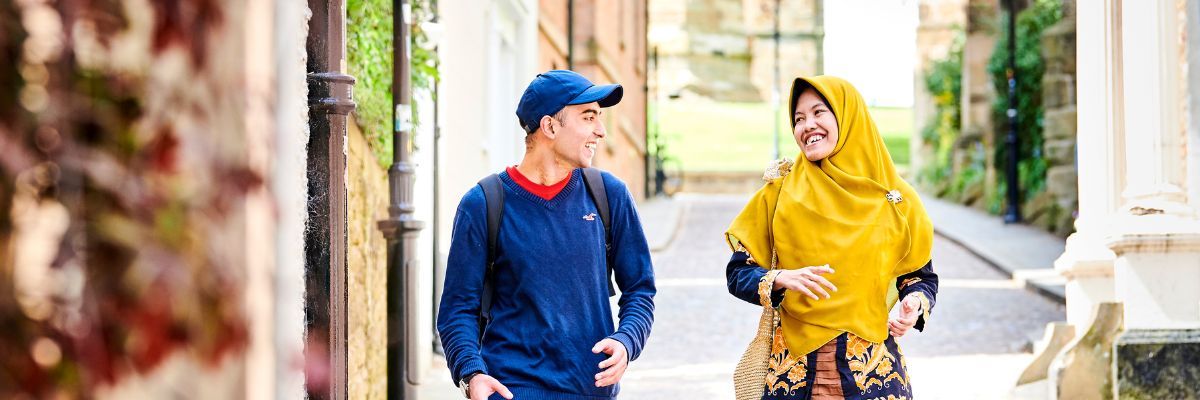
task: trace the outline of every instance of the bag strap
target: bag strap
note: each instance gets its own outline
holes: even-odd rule
[[[483,292],[481,298],[479,317],[479,333],[482,338],[484,328],[490,319],[490,309],[494,291],[491,281],[491,277],[496,259],[496,250],[500,224],[502,217],[504,198],[504,189],[498,174],[492,174],[482,179],[478,184],[483,190],[487,206],[487,265],[483,281]]]
[[[611,248],[611,222],[610,211],[606,189],[600,169],[590,168],[583,168],[583,177],[591,197],[597,208],[604,227],[605,237],[605,246],[607,273],[607,279],[610,297],[616,295],[616,291],[613,279],[613,272]]]
[[[492,174],[480,180],[478,184],[483,190],[487,207],[487,265],[484,277],[479,316],[479,331],[482,338],[483,331],[490,319],[490,309],[494,294],[494,288],[491,280],[497,255],[498,234],[503,213],[504,195],[503,183],[498,174]],[[605,247],[609,296],[615,296],[616,291],[612,276],[613,272],[611,256],[611,220],[607,192],[599,169],[592,168],[583,168],[583,177],[590,196],[598,209],[605,230]]]

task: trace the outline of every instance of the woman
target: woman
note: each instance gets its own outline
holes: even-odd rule
[[[906,399],[912,396],[904,360],[894,340],[912,328],[921,330],[935,300],[938,282],[931,263],[932,226],[916,192],[898,174],[861,96],[846,80],[828,76],[795,79],[790,99],[794,136],[804,158],[793,164],[786,159],[776,163],[763,177],[769,182],[756,193],[725,234],[734,253],[727,266],[727,284],[732,295],[756,305],[768,298],[779,311],[762,399]],[[898,316],[889,320],[889,310],[902,298]]]

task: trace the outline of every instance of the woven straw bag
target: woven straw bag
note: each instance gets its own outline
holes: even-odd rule
[[[771,285],[779,271],[775,267],[775,255],[772,253],[772,267],[768,274],[760,283],[758,289],[759,299],[763,309],[756,334],[736,366],[733,377],[736,400],[761,400],[764,391],[775,328],[779,323],[778,311],[772,306],[771,295]]]

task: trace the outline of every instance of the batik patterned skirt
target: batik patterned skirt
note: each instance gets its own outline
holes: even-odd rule
[[[893,337],[889,335],[883,343],[875,344],[849,333],[843,333],[821,348],[803,356],[794,356],[789,353],[784,342],[782,329],[777,325],[762,400],[783,400],[806,399],[888,400],[911,399],[911,389],[904,359]]]

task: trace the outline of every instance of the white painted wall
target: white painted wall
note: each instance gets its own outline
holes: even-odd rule
[[[1200,260],[1200,252],[1164,252],[1129,252],[1117,258],[1115,270],[1118,281],[1116,297],[1126,304],[1124,324],[1126,329],[1200,329],[1200,266],[1193,262]]]
[[[1065,253],[1055,262],[1055,268],[1069,278],[1066,287],[1067,322],[1075,326],[1077,332],[1084,332],[1091,324],[1097,305],[1102,302],[1115,300],[1113,285],[1113,253],[1104,243],[1119,204],[1124,172],[1124,153],[1120,151],[1124,129],[1122,121],[1121,73],[1116,62],[1119,52],[1113,41],[1119,28],[1112,2],[1101,0],[1084,0],[1077,3],[1076,33],[1077,123],[1077,154],[1079,214],[1075,222],[1077,232],[1068,237]]]
[[[432,171],[431,158],[417,157],[430,163],[419,167],[419,182],[436,172],[440,187],[436,196],[439,226],[429,226],[421,234],[421,245],[425,252],[421,256],[421,270],[431,272],[432,289],[428,304],[420,306],[431,311],[437,307],[433,299],[440,298],[442,282],[432,277],[435,268],[443,268],[449,247],[453,220],[460,198],[484,176],[518,162],[524,151],[523,136],[515,115],[516,105],[525,87],[538,72],[537,0],[442,0],[440,4],[439,23],[447,28],[439,41],[440,73],[442,80],[439,89],[439,169]],[[431,198],[432,188],[418,183],[417,198]],[[438,254],[432,254],[432,236],[436,230],[439,243]],[[427,222],[433,221],[430,215],[418,217]],[[433,208],[417,204],[418,210]],[[428,331],[433,332],[432,314]]]
[[[272,278],[274,293],[274,316],[275,398],[299,399],[305,397],[304,376],[301,366],[304,336],[304,231],[307,209],[306,149],[309,135],[308,118],[305,45],[311,14],[305,2],[289,1],[276,1],[274,7],[275,28],[273,38],[274,65],[276,86],[275,125],[271,138],[274,157],[269,177],[270,190],[273,198],[276,220],[274,242],[275,266]]]
[[[411,351],[413,364],[411,371],[415,372],[416,383],[421,384],[431,377],[427,376],[432,364],[432,346],[435,329],[433,308],[435,255],[433,249],[433,215],[435,198],[433,188],[433,183],[435,172],[433,168],[434,126],[434,109],[431,91],[414,89],[413,97],[414,103],[422,105],[418,110],[422,126],[418,126],[413,137],[414,151],[412,161],[416,164],[413,205],[415,209],[413,217],[417,220],[425,223],[425,228],[417,237],[417,262],[420,267],[416,270],[416,289],[413,293],[416,297],[414,303],[418,305],[415,315],[417,320],[408,322],[416,325],[412,331],[416,333],[411,348],[419,351]]]
[[[1116,255],[1114,274],[1116,299],[1125,303],[1125,328],[1130,329],[1163,329],[1200,328],[1200,217],[1184,189],[1187,182],[1195,182],[1200,176],[1189,176],[1189,132],[1187,79],[1185,73],[1189,38],[1181,33],[1186,32],[1183,3],[1154,1],[1150,2],[1124,2],[1120,10],[1120,72],[1123,101],[1120,111],[1124,124],[1124,142],[1121,149],[1126,157],[1125,172],[1127,182],[1123,192],[1123,201],[1107,243]]]
[[[273,273],[277,266],[274,252],[262,252],[258,245],[270,246],[277,232],[271,190],[269,186],[249,191],[245,204],[246,224],[244,231],[247,245],[242,249],[246,263],[246,295],[243,301],[249,330],[249,343],[246,353],[246,365],[243,394],[247,398],[271,398],[277,389],[274,383],[278,361],[275,357],[275,322],[272,318],[275,306]],[[272,109],[276,99],[275,77],[274,28],[273,0],[249,0],[244,3],[245,19],[241,22],[245,40],[242,57],[244,82],[242,93],[245,99],[246,118],[243,123],[248,168],[268,178],[271,173],[273,129],[277,121]]]

